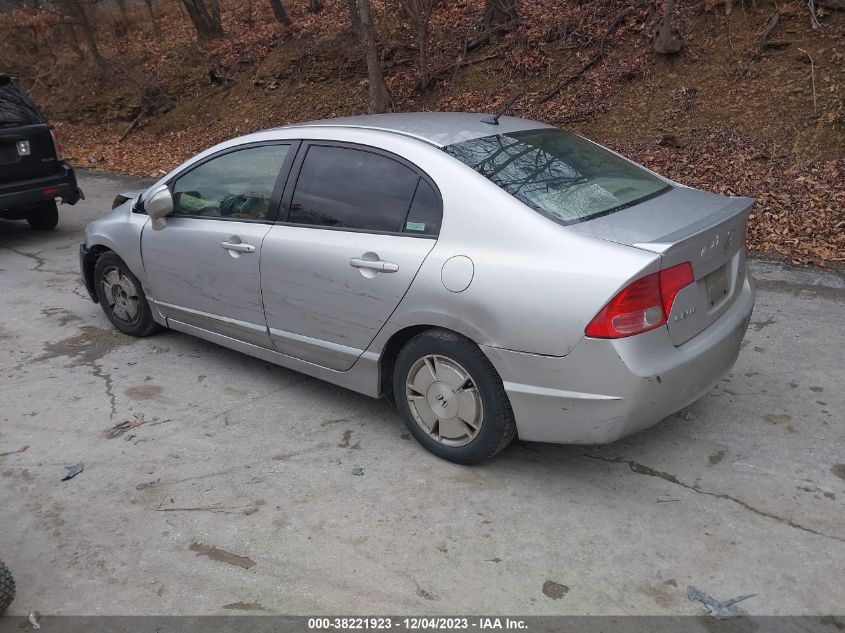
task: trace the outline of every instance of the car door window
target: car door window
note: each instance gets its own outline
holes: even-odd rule
[[[427,180],[420,178],[416,192],[403,228],[403,232],[412,234],[436,236],[439,232],[441,213],[439,196],[432,186]]]
[[[269,145],[247,148],[227,153],[202,164],[177,179],[173,186],[174,211],[172,215],[183,216],[256,221],[267,220],[271,214],[271,200],[278,176],[289,150],[290,145]]]
[[[420,177],[415,171],[397,161],[382,155],[358,149],[314,145],[308,148],[291,201],[289,223],[380,232],[402,232]]]

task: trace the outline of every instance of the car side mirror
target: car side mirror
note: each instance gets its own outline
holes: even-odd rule
[[[174,205],[172,195],[167,185],[162,185],[150,191],[144,201],[144,209],[149,217],[152,219],[152,228],[155,230],[162,230],[166,224],[165,218],[174,211]]]

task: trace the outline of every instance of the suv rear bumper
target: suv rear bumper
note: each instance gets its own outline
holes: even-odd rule
[[[25,211],[36,204],[57,198],[61,198],[62,202],[73,205],[84,196],[79,188],[72,168],[66,163],[61,163],[56,173],[46,177],[0,184],[0,217],[11,219],[21,219],[26,217]]]

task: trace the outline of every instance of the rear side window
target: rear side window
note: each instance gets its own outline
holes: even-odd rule
[[[222,219],[262,221],[268,219],[271,214],[271,199],[279,174],[289,150],[289,145],[269,145],[242,149],[224,154],[200,165],[177,179],[173,185],[174,215]]]
[[[433,224],[422,214],[419,219],[412,219],[409,215],[421,179],[415,171],[401,163],[382,155],[358,149],[314,145],[309,148],[301,169],[291,201],[289,223],[380,232],[403,232],[426,234]],[[408,221],[416,228],[408,231]]]

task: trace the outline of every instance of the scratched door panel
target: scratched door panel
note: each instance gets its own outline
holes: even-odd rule
[[[269,224],[179,217],[169,217],[163,230],[153,230],[149,222],[142,233],[142,254],[152,300],[165,317],[261,346],[271,347],[263,311],[259,273],[260,244],[270,228]],[[225,249],[223,244],[239,243],[255,248],[251,253]]]
[[[273,227],[265,239],[261,264],[262,286],[268,327],[275,348],[282,353],[337,370],[349,369],[371,342],[400,302],[425,258],[435,244],[435,240],[396,235],[374,234],[282,225]],[[351,260],[364,258],[394,264],[398,269],[391,272],[379,272],[351,265]]]

